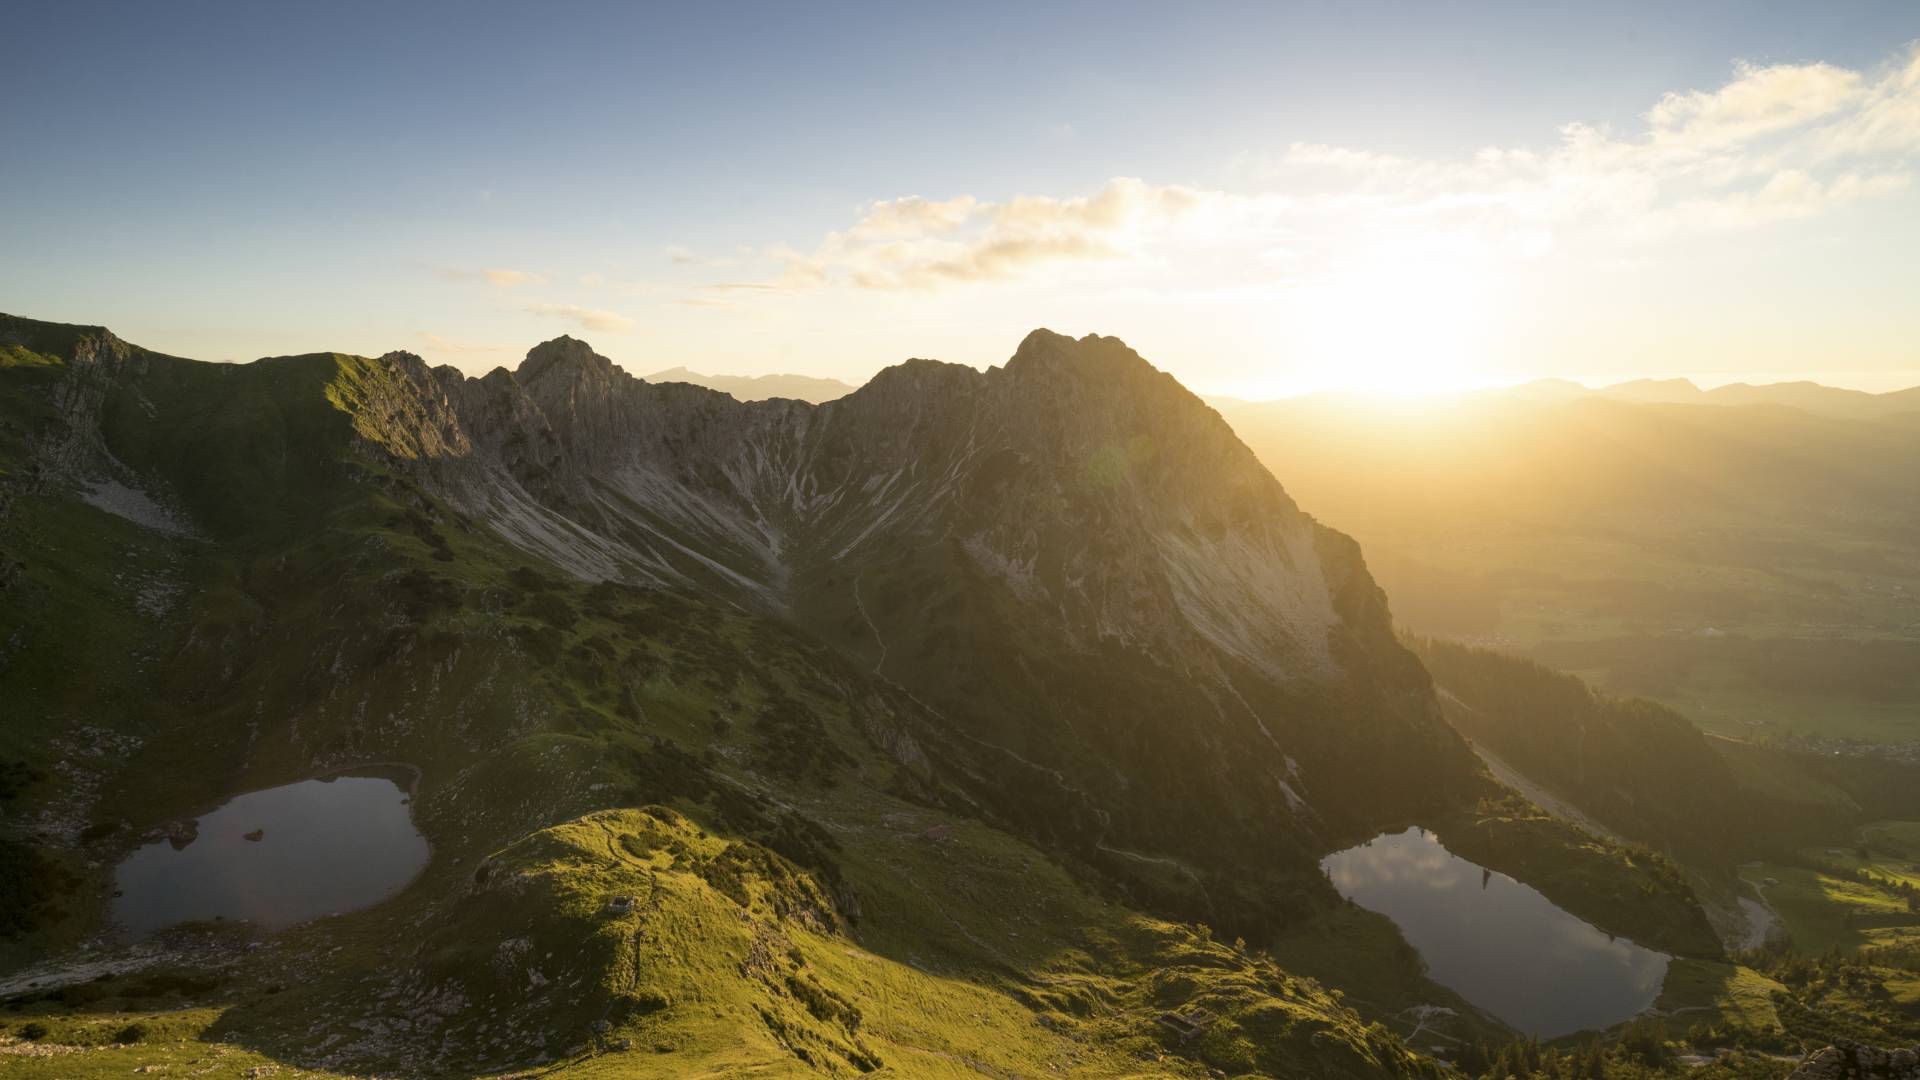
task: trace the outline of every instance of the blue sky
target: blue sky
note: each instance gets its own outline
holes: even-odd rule
[[[1540,376],[1819,377],[1878,388],[1920,380],[1916,260],[1920,201],[1907,177],[1920,147],[1920,5],[1216,4],[1181,13],[1169,5],[350,5],[24,3],[10,10],[11,57],[0,73],[0,311],[108,325],[132,340],[185,355],[228,360],[326,348],[375,353],[400,347],[480,372],[561,331],[583,336],[629,369],[790,370],[857,380],[910,354],[995,364],[1034,326],[1117,334],[1199,389],[1256,395],[1331,385],[1434,385]]]

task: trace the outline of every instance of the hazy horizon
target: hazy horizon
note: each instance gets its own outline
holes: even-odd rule
[[[1708,373],[1644,372],[1621,374],[1565,374],[1478,381],[1443,387],[1415,387],[1399,392],[1390,387],[1304,384],[1263,397],[1249,397],[1183,382],[1192,391],[1210,399],[1258,403],[1327,394],[1351,394],[1373,397],[1427,399],[1466,393],[1514,389],[1535,383],[1558,381],[1578,384],[1590,392],[1639,381],[1687,381],[1703,392],[1736,385],[1760,386],[1808,381],[1828,387],[1880,394],[1920,387],[1920,371],[1890,371],[1827,371],[1813,376],[1796,372],[1720,372]],[[860,376],[812,375],[797,371],[736,369],[621,357],[602,345],[591,331],[573,331],[569,335],[586,341],[627,373],[643,379],[678,371],[720,379],[776,379],[784,376],[839,381],[853,389],[866,384],[881,367]],[[431,350],[401,344],[390,350],[376,350],[375,356],[390,351],[413,352],[437,363],[451,363],[469,375],[479,376],[497,367],[514,368],[517,357],[483,368],[444,359],[436,360]],[[980,360],[921,357],[983,369],[1004,363],[1006,358]],[[278,353],[242,358],[186,357],[223,363],[248,363]],[[881,368],[914,358],[901,356]],[[151,342],[135,339],[136,344],[154,348]],[[327,346],[319,345],[307,351],[325,351]],[[1102,336],[1125,337],[1093,331]],[[10,313],[32,318],[31,313]]]

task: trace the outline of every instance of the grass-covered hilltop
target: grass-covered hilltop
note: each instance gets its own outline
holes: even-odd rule
[[[1534,666],[1401,638],[1355,542],[1305,513],[1214,411],[1115,339],[1034,332],[994,370],[911,360],[824,405],[641,381],[567,337],[479,379],[404,354],[287,356],[230,366],[152,354],[99,328],[0,319],[0,1076],[331,1075],[1326,1077],[1784,1075],[1804,1052],[1840,1039],[1911,1043],[1920,1033],[1920,963],[1890,899],[1878,922],[1827,907],[1830,888],[1910,896],[1920,844],[1898,762],[1842,775],[1799,754],[1747,746],[1728,758],[1658,705],[1619,702]],[[1320,860],[1384,832],[1418,825],[1487,870],[1512,876],[1590,926],[1672,957],[1656,1003],[1636,1019],[1540,1043],[1438,983],[1392,921],[1344,900]],[[388,900],[278,930],[231,920],[189,922],[142,937],[114,924],[115,867],[145,842],[238,794],[372,766],[404,768],[430,861]],[[1547,714],[1595,733],[1585,772],[1527,726]],[[1679,775],[1648,772],[1656,743],[1693,765]]]

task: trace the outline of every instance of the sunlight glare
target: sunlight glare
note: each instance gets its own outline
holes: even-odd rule
[[[1293,374],[1318,387],[1405,397],[1456,392],[1482,385],[1493,280],[1485,267],[1470,260],[1374,258],[1309,287],[1297,312],[1301,321],[1294,349],[1307,368]]]

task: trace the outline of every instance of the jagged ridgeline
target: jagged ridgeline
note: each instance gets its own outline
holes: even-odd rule
[[[103,930],[110,868],[144,830],[239,792],[374,761],[418,767],[412,812],[434,849],[426,872],[393,901],[272,936],[222,971],[231,1001],[197,1015],[205,1036],[313,1067],[474,1071],[581,1053],[626,1053],[628,1073],[771,1068],[1126,1075],[1164,1056],[1164,1070],[1372,1075],[1436,1069],[1318,986],[1220,938],[1264,942],[1338,904],[1316,860],[1388,824],[1456,815],[1489,790],[1349,540],[1303,513],[1212,410],[1115,339],[1034,332],[994,370],[909,360],[835,402],[739,401],[710,389],[637,380],[570,337],[539,345],[518,368],[475,378],[410,356],[305,355],[225,366],[153,354],[97,329],[0,317],[0,746],[5,814],[5,970]]]

